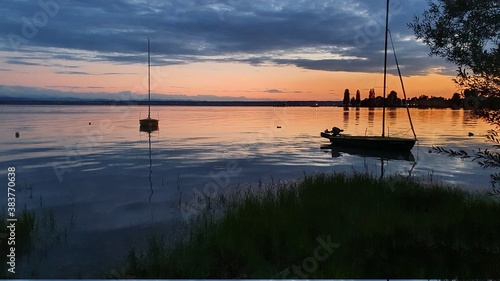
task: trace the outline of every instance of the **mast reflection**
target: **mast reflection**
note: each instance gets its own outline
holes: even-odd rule
[[[358,156],[361,157],[366,158],[366,157],[380,160],[381,165],[380,178],[383,179],[385,175],[385,167],[389,162],[391,160],[395,160],[412,162],[412,167],[408,171],[408,176],[411,177],[412,172],[417,163],[415,158],[411,151],[383,151],[379,150],[358,148],[352,147],[334,146],[330,144],[329,145],[321,145],[321,149],[326,150],[331,150],[332,158],[336,158],[341,157],[345,154]]]
[[[352,147],[339,146],[327,145],[322,145],[320,149],[331,149],[331,153],[333,158],[340,157],[344,154],[354,155],[362,157],[367,157],[380,159],[387,160],[402,160],[411,162],[415,162],[415,158],[411,151],[385,151],[372,149],[368,149]]]
[[[151,192],[149,197],[149,201],[151,204],[151,199],[154,193],[152,181],[152,154],[151,137],[151,133],[158,130],[158,126],[153,126],[149,124],[148,124],[144,126],[140,125],[140,132],[144,132],[148,133],[148,147],[149,167],[149,175],[148,177],[150,189]]]

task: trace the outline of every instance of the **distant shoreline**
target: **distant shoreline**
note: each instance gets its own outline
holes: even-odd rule
[[[343,102],[339,101],[190,101],[175,100],[173,101],[151,101],[151,106],[341,106]],[[135,100],[91,100],[87,101],[77,100],[27,100],[4,100],[0,99],[0,105],[117,105],[121,106],[140,105],[148,105],[148,101],[142,100],[141,101]]]
[[[151,106],[239,106],[243,107],[248,106],[277,107],[344,107],[341,101],[182,101],[176,100],[178,101],[151,101]],[[87,101],[77,100],[42,100],[20,99],[0,99],[0,105],[79,105],[100,105],[107,106],[111,105],[118,106],[137,106],[148,105],[148,102],[143,100],[142,101],[132,100],[128,101],[122,100],[91,100]],[[410,108],[452,108],[447,106],[416,106],[414,105]],[[348,109],[363,108],[381,108],[381,106],[374,106],[370,107],[366,106],[349,106]],[[388,108],[404,108],[404,106],[393,107],[386,107]]]

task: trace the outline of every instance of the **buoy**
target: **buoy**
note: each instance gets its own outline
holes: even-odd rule
[[[91,122],[89,122],[89,125],[91,125]]]
[[[16,132],[15,135],[16,138],[19,138],[20,135],[19,132]]]
[[[468,135],[470,137],[475,135],[471,132],[469,132]]]

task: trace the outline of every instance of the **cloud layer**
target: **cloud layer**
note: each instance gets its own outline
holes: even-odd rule
[[[381,0],[319,0],[315,1],[295,0],[282,1],[274,0],[239,1],[235,0],[186,0],[156,1],[124,0],[103,1],[97,0],[44,0],[38,1],[22,0],[3,3],[0,13],[5,16],[0,18],[0,50],[8,55],[1,62],[5,65],[48,65],[54,60],[63,60],[69,63],[82,61],[89,62],[97,61],[121,64],[144,63],[144,55],[147,51],[146,38],[151,37],[154,65],[184,64],[194,62],[241,62],[256,65],[294,65],[302,68],[335,71],[368,72],[380,72],[384,37],[385,1]],[[454,69],[438,58],[427,58],[428,48],[415,40],[412,33],[406,26],[414,14],[421,14],[426,7],[425,1],[392,0],[390,24],[399,58],[405,75],[423,75],[433,70]],[[78,74],[79,69],[61,70]]]
[[[10,86],[0,85],[0,99],[8,100],[9,99],[24,99],[47,100],[102,100],[121,101],[125,102],[132,101],[147,101],[147,95],[141,95],[127,91],[114,93],[90,91],[88,90],[99,90],[101,87],[68,87],[54,86],[43,88],[37,87],[15,86]],[[254,99],[241,96],[237,97],[231,96],[220,96],[208,94],[192,95],[177,94],[163,95],[165,94],[151,93],[151,100],[162,101],[221,101],[269,101],[273,99]],[[72,92],[66,90],[82,90],[86,90],[83,92]]]

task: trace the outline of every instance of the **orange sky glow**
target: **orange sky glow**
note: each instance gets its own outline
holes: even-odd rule
[[[241,63],[209,63],[205,62],[165,66],[152,66],[151,70],[152,76],[151,89],[152,93],[171,95],[181,94],[189,96],[210,95],[229,97],[244,97],[254,99],[293,100],[342,100],[345,88],[349,89],[352,97],[360,89],[362,99],[368,96],[369,89],[374,87],[377,95],[382,95],[383,79],[382,73],[340,72],[303,69],[295,66],[257,66]],[[103,92],[116,93],[124,91],[128,91],[139,94],[147,94],[147,66],[133,65],[120,65],[105,63],[86,63],[80,69],[93,74],[61,74],[50,67],[32,66],[16,66],[15,71],[4,72],[0,79],[0,83],[6,85],[20,85],[45,88],[50,88],[57,84],[57,89],[78,92]],[[424,76],[416,76],[404,77],[405,88],[409,98],[422,95],[450,97],[454,92],[458,91],[450,76],[431,73]],[[398,76],[388,74],[388,91],[395,90],[399,97],[403,96]]]

